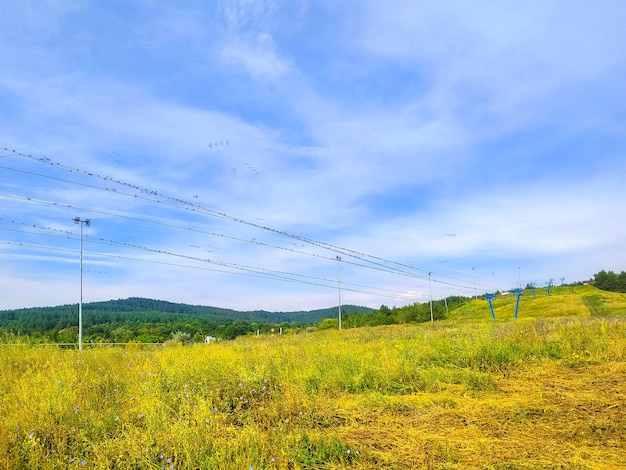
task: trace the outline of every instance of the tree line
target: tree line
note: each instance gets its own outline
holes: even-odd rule
[[[203,342],[207,336],[228,340],[244,335],[291,333],[336,327],[338,322],[336,307],[306,312],[276,313],[260,311],[250,312],[237,312],[232,310],[173,303],[149,299],[132,298],[123,300],[83,304],[83,342],[88,343],[163,343],[178,337],[185,337],[190,342]],[[0,311],[0,342],[17,336],[31,343],[60,343],[73,344],[77,342],[78,332],[77,320],[78,304],[60,306]],[[401,307],[390,307],[383,305],[378,309],[350,305],[342,306],[342,327],[348,328],[431,321],[430,303],[415,303]],[[470,299],[463,297],[454,296],[432,302],[432,313],[434,321],[445,318],[447,309],[453,309]]]
[[[626,293],[626,272],[622,271],[618,274],[612,271],[608,271],[602,270],[594,275],[593,284],[596,287],[603,290],[614,292]]]
[[[342,311],[342,326],[346,328],[351,328],[367,326],[376,326],[405,323],[417,323],[431,321],[431,315],[430,302],[422,303],[417,302],[410,305],[399,307],[389,307],[382,304],[380,308],[370,312],[354,312],[349,314]],[[433,320],[439,320],[444,319],[448,311],[452,310],[469,301],[469,298],[461,296],[451,296],[444,299],[436,300],[432,302],[432,316]],[[329,318],[322,321],[320,325],[321,328],[329,328],[336,327],[338,322],[338,318]]]

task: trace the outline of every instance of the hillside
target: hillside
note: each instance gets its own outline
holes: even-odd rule
[[[259,330],[270,330],[273,325],[304,325],[317,324],[325,318],[334,318],[337,314],[337,307],[307,311],[284,312],[252,311],[239,311],[209,306],[191,305],[136,297],[132,298],[83,304],[83,323],[86,337],[90,337],[90,341],[100,342],[105,341],[113,342],[120,341],[159,342],[169,338],[172,332],[179,330],[197,335],[196,341],[208,334],[231,339],[242,334]],[[77,303],[59,306],[0,311],[0,331],[9,332],[20,335],[44,336],[55,342],[74,342],[77,331]],[[373,309],[352,305],[342,305],[342,311],[348,314],[355,312],[369,312]]]
[[[518,319],[569,316],[577,316],[586,317],[593,316],[622,315],[626,314],[626,294],[604,291],[590,285],[578,285],[574,286],[566,286],[552,287],[548,296],[548,288],[535,288],[535,296],[531,289],[524,289],[519,301]],[[477,300],[473,300],[451,311],[448,320],[492,320],[488,302],[482,297]],[[494,313],[497,321],[511,320],[515,315],[516,294],[512,293],[498,294],[493,302]]]

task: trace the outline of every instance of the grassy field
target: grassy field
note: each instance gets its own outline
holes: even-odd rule
[[[322,331],[297,335],[243,337],[231,342],[189,346],[136,346],[75,350],[54,347],[0,346],[0,468],[13,469],[162,469],[413,468],[442,469],[604,469],[626,468],[626,316],[626,296],[584,287],[558,287],[548,297],[544,288],[522,296],[518,321],[514,321],[515,296],[499,297],[494,304],[497,321],[492,321],[487,302],[479,300],[451,313],[449,320],[428,324]]]

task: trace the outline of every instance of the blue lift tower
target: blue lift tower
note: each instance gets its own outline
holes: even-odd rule
[[[489,304],[491,314],[493,319],[495,320],[495,315],[493,307],[492,302],[496,297],[496,296],[495,292],[494,294],[485,294],[485,297]]]

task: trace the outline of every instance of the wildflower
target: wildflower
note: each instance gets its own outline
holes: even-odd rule
[[[77,405],[75,405],[73,406],[75,414],[78,414],[79,410],[79,406]]]

